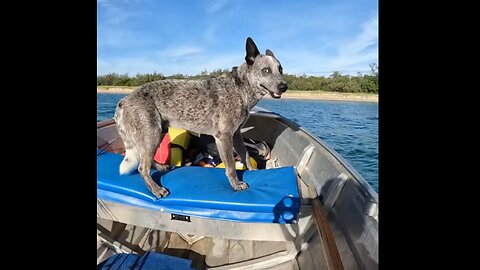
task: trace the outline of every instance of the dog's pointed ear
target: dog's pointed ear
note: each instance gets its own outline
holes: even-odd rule
[[[272,51],[268,49],[266,51],[266,55],[273,57],[275,57]]]
[[[255,57],[259,55],[260,53],[256,45],[250,36],[249,38],[248,36],[246,43],[246,55],[245,59],[248,65],[252,65],[254,63]]]

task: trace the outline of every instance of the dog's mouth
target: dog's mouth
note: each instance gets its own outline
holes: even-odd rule
[[[264,94],[268,93],[272,96],[270,97],[277,99],[281,98],[281,94],[278,94],[271,91],[266,87],[262,84],[259,85],[267,92]]]

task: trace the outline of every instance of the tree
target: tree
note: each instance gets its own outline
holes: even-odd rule
[[[333,71],[331,75],[327,77],[321,76],[308,76],[305,74],[298,75],[284,74],[284,78],[290,89],[294,90],[311,91],[318,90],[340,92],[345,92],[356,93],[360,92],[369,93],[378,93],[378,67],[376,63],[370,63],[371,74],[368,75],[358,72],[356,76],[343,75],[338,71]],[[108,86],[139,86],[143,84],[158,80],[171,79],[207,79],[231,72],[229,69],[216,69],[209,73],[206,69],[196,75],[190,75],[176,74],[168,76],[156,72],[152,73],[142,74],[138,73],[135,77],[129,77],[128,74],[121,75],[114,73],[110,73],[105,75],[97,76],[97,86],[103,85]]]

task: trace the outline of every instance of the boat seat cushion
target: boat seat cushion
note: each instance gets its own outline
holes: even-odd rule
[[[135,254],[130,254],[124,253],[116,254],[112,256],[98,265],[97,266],[97,270],[122,270],[141,269],[146,270],[150,269],[175,270],[194,270],[194,268],[191,268],[192,261],[190,260],[167,255],[162,253],[155,252],[149,251],[142,256]]]
[[[291,166],[272,169],[249,171],[237,171],[240,180],[245,181],[250,187],[246,190],[235,192],[231,187],[225,173],[225,169],[190,166],[182,167],[177,167],[165,172],[161,172],[152,168],[151,174],[154,181],[159,182],[171,192],[167,197],[158,199],[149,191],[137,170],[128,175],[119,175],[119,165],[123,159],[122,155],[97,150],[97,198],[124,204],[183,215],[244,222],[278,223],[282,224],[295,222],[300,208],[300,202],[295,169]]]

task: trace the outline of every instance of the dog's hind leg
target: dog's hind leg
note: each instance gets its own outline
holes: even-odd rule
[[[250,170],[256,170],[251,164],[249,154],[247,150],[246,149],[240,129],[239,129],[234,133],[233,140],[233,144],[235,149],[237,153],[240,157],[242,161],[242,163],[246,165],[249,171]]]
[[[239,190],[243,190],[248,188],[248,184],[244,182],[239,180],[235,168],[235,163],[232,152],[233,148],[233,142],[231,134],[221,134],[217,136],[214,136],[220,157],[222,161],[225,165],[226,175],[233,189],[237,191]]]
[[[166,189],[156,184],[150,175],[150,171],[153,161],[153,157],[160,142],[162,129],[161,122],[161,117],[159,113],[154,110],[150,110],[133,106],[127,101],[119,101],[115,115],[115,120],[117,123],[118,129],[126,148],[126,155],[120,166],[120,173],[130,171],[137,167],[149,190],[158,198],[167,196],[169,193]]]
[[[158,198],[166,197],[169,193],[168,190],[154,182],[150,174],[150,169],[152,165],[152,159],[153,161],[154,152],[152,155],[149,151],[145,151],[142,153],[140,153],[140,164],[138,170],[145,182],[145,183],[150,191]]]
[[[139,155],[140,161],[138,169],[148,188],[157,198],[161,198],[167,196],[169,193],[167,189],[156,183],[155,183],[150,174],[151,166],[153,165],[160,170],[164,170],[168,168],[158,164],[160,166],[159,168],[154,160],[154,156],[158,146],[161,140],[162,135],[161,118],[157,112],[156,115],[149,115],[152,117],[157,119],[144,120],[146,119],[142,117],[142,135],[137,138],[137,150]]]

